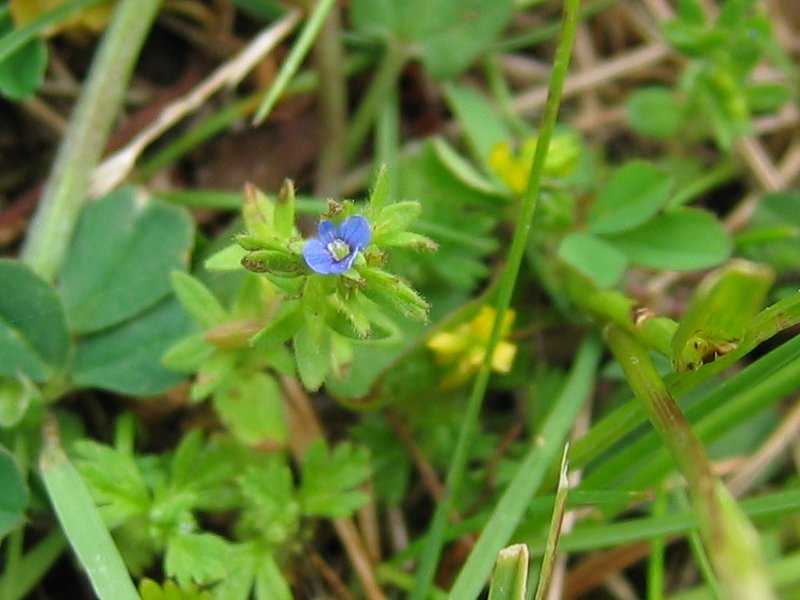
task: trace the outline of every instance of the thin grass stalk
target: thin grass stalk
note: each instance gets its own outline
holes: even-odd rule
[[[397,82],[410,56],[409,50],[396,41],[390,38],[387,42],[385,53],[379,63],[379,68],[373,78],[348,127],[348,133],[345,146],[345,158],[348,163],[358,154],[381,108],[391,96],[391,91],[397,86]]]
[[[347,103],[346,77],[344,67],[344,55],[341,39],[341,17],[338,7],[333,6],[320,32],[319,42],[313,51],[320,83],[320,92],[319,96],[322,125],[322,142],[316,176],[315,194],[328,197],[340,197],[345,164],[343,152],[346,137]]]
[[[0,581],[0,590],[3,590],[3,600],[19,600],[28,596],[31,591],[50,570],[67,547],[67,541],[60,529],[49,534],[20,558],[19,567],[14,571],[7,569]]]
[[[265,120],[292,79],[299,69],[303,61],[309,52],[336,0],[320,0],[315,7],[300,34],[299,38],[292,47],[277,76],[268,90],[253,119],[253,124],[258,125]]]
[[[664,596],[665,582],[665,553],[667,541],[663,535],[650,541],[650,552],[648,557],[647,580],[647,598],[650,600],[663,600]],[[667,513],[667,494],[666,487],[663,483],[656,491],[656,496],[652,506],[652,516],[656,518],[664,518]]]
[[[549,466],[558,455],[578,413],[591,393],[596,378],[601,349],[601,342],[593,336],[582,342],[564,386],[530,442],[530,448],[520,463],[516,473],[500,498],[451,589],[451,597],[460,600],[467,600],[478,597],[485,584],[495,557],[500,549],[506,545],[530,508],[535,494],[541,485]]]
[[[82,208],[88,196],[93,172],[99,162],[123,100],[136,60],[162,0],[122,0],[117,5],[93,63],[85,85],[71,117],[68,129],[60,146],[37,211],[32,222],[22,250],[22,259],[45,279],[52,280],[60,267]]]
[[[510,305],[511,298],[524,254],[533,218],[537,205],[546,156],[557,120],[565,81],[567,74],[577,25],[580,0],[566,0],[559,43],[555,55],[543,120],[526,190],[521,203],[517,223],[507,257],[495,302],[496,316],[486,351],[485,359],[475,379],[467,405],[445,485],[445,494],[436,507],[428,529],[426,545],[421,557],[411,600],[422,600],[427,597],[442,550],[444,533],[451,510],[453,498],[460,486],[464,476],[471,446],[474,439],[483,398],[488,385],[492,358],[499,339],[502,321]]]
[[[538,583],[534,600],[545,600],[551,593],[554,569],[563,526],[569,487],[569,481],[567,476],[568,468],[568,461],[567,457],[569,445],[567,442],[562,455],[559,482],[555,497],[545,550],[542,560]]]
[[[615,325],[608,325],[605,331],[606,341],[622,369],[636,397],[641,401],[650,420],[669,450],[677,467],[687,481],[691,504],[698,519],[700,536],[726,598],[733,600],[771,600],[777,598],[772,588],[760,550],[758,535],[727,490],[714,475],[710,461],[702,445],[678,406],[668,391],[645,349],[629,334]]]

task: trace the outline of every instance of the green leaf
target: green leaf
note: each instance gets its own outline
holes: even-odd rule
[[[605,238],[628,258],[631,262],[638,265],[660,269],[668,269],[684,271],[703,269],[719,264],[731,254],[731,240],[719,221],[710,213],[697,209],[682,209],[656,218],[633,230]]]
[[[222,537],[208,533],[174,533],[168,540],[164,566],[166,574],[176,580],[181,587],[188,587],[193,581],[201,585],[205,585],[224,578],[228,575],[228,571],[226,558],[230,549],[228,544]]]
[[[0,446],[0,488],[1,492],[0,497],[0,540],[8,533],[23,523],[29,499],[28,490],[21,471],[15,459],[4,447]]]
[[[172,287],[178,300],[187,312],[199,323],[205,327],[209,328],[224,322],[228,319],[227,313],[213,294],[199,279],[181,271],[174,271],[171,275]]]
[[[763,113],[776,111],[783,105],[791,100],[791,91],[785,84],[771,83],[751,83],[745,90],[745,94],[748,106],[751,111],[755,113]]]
[[[309,448],[303,460],[302,471],[301,501],[304,513],[314,515],[334,518],[348,516],[368,501],[368,494],[357,489],[369,476],[368,454],[365,448],[356,446],[346,442],[338,445],[331,454],[323,440],[317,439]]]
[[[265,457],[259,466],[248,469],[238,480],[240,490],[246,501],[241,522],[245,530],[256,532],[257,537],[263,540],[271,547],[279,547],[296,536],[300,525],[300,506],[296,497],[292,471],[282,455],[272,454]]]
[[[193,225],[189,215],[182,209],[148,197],[141,189],[126,187],[115,191],[87,207],[83,213],[65,260],[61,275],[61,294],[72,330],[79,333],[95,332],[119,323],[155,305],[170,293],[170,272],[185,269],[192,243]]]
[[[161,393],[181,382],[184,377],[165,368],[160,361],[165,351],[189,331],[191,324],[189,318],[175,300],[169,300],[154,307],[139,317],[111,329],[88,336],[79,341],[75,358],[73,378],[77,385],[85,387],[95,387],[132,395],[152,395]]]
[[[616,170],[589,208],[587,219],[589,229],[592,233],[607,234],[631,230],[652,218],[664,205],[668,198],[672,184],[670,177],[656,166],[645,161],[635,160],[628,163]]]
[[[475,158],[479,160],[486,172],[491,172],[489,157],[493,147],[498,143],[507,142],[512,139],[512,134],[493,106],[478,92],[468,87],[449,83],[445,85],[445,97],[452,111],[463,128],[465,138]]]
[[[529,552],[526,544],[516,544],[500,550],[498,554],[490,585],[488,600],[524,600],[526,593],[527,577],[529,566]]]
[[[145,578],[139,583],[139,593],[142,600],[212,600],[212,596],[210,592],[206,590],[199,590],[194,586],[191,585],[186,588],[180,587],[172,581],[167,581],[161,586],[153,580]]]
[[[684,109],[670,89],[662,87],[651,87],[638,90],[631,95],[626,104],[626,112],[628,121],[635,130],[645,135],[660,139],[670,138],[676,134],[684,116]]]
[[[252,598],[251,590],[255,587],[255,600],[292,600],[293,596],[289,585],[283,576],[270,549],[263,544],[246,543],[235,546],[230,554],[228,563],[230,574],[214,588],[215,597],[227,600],[248,600]]]
[[[774,280],[774,273],[766,266],[739,259],[735,259],[706,276],[698,288],[680,322],[671,342],[673,363],[677,371],[693,370],[723,355],[736,349],[750,321],[763,307],[769,290]]]
[[[133,517],[146,515],[151,505],[151,496],[140,469],[132,455],[89,439],[81,439],[74,443],[73,448],[78,457],[77,465],[102,513],[105,520],[113,529]]]
[[[406,0],[402,2],[391,0],[354,0],[351,4],[351,18],[356,29],[361,32],[382,38],[395,37],[398,41],[415,49],[426,68],[433,77],[443,79],[453,76],[469,66],[473,61],[508,23],[513,7],[513,0]]]
[[[6,259],[0,259],[0,345],[0,375],[15,376],[22,374],[35,381],[45,381],[65,364],[69,353],[70,343],[63,309],[53,288],[22,263]]]
[[[314,336],[309,328],[308,323],[298,330],[293,339],[297,369],[303,384],[309,391],[315,391],[319,389],[331,368],[332,350],[330,334],[327,329],[322,330],[319,336]]]
[[[215,351],[214,347],[206,340],[204,332],[197,332],[175,342],[163,355],[160,363],[169,369],[185,373],[192,373],[198,371],[201,365],[212,356]]]
[[[0,94],[14,100],[22,100],[32,95],[42,83],[48,62],[47,47],[41,39],[36,38],[29,41],[6,58],[0,61]],[[0,16],[0,39],[13,30],[13,25],[9,13]]]
[[[257,446],[262,444],[283,445],[287,438],[287,424],[283,404],[282,391],[274,378],[264,372],[250,371],[238,375],[214,394],[214,406],[222,421],[231,431],[235,437],[245,444]]]
[[[106,525],[100,515],[81,475],[64,453],[52,428],[47,428],[46,432],[45,445],[39,460],[40,473],[52,505],[63,531],[92,584],[96,597],[102,599],[139,600],[127,569]]]
[[[239,271],[243,269],[241,262],[244,257],[248,252],[237,243],[235,243],[221,249],[206,260],[204,264],[209,271]]]
[[[566,236],[562,241],[558,251],[558,257],[593,281],[598,288],[605,289],[612,287],[619,282],[629,263],[627,257],[613,246],[600,237],[584,232],[574,232]]]
[[[757,261],[768,263],[779,272],[792,271],[800,268],[800,192],[791,190],[769,194],[762,198],[748,224],[748,230],[737,237],[737,243],[747,257]]]
[[[0,376],[0,427],[10,428],[20,423],[31,405],[42,400],[41,393],[37,387],[28,379],[24,377],[8,377]]]
[[[494,194],[498,193],[498,187],[493,184],[480,173],[476,169],[442,138],[437,137],[432,139],[432,144],[435,152],[442,165],[446,167],[452,174],[457,179],[466,186],[474,189],[479,192],[489,194]],[[489,172],[489,166],[485,167]]]

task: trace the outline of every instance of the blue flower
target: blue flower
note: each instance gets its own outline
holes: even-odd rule
[[[303,249],[303,256],[308,266],[314,271],[321,274],[339,274],[349,269],[353,264],[359,252],[370,243],[371,235],[371,229],[368,221],[364,216],[356,215],[346,219],[338,226],[327,220],[320,221],[318,229],[319,237],[307,241]]]

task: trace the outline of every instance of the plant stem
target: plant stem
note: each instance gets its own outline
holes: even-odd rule
[[[253,120],[253,125],[258,125],[267,117],[294,75],[296,74],[309,51],[334,4],[335,0],[319,0],[302,31],[299,38],[295,43],[263,100]]]
[[[399,186],[398,163],[400,140],[400,129],[399,98],[396,90],[390,90],[387,100],[379,114],[376,125],[375,148],[375,158],[374,167],[377,173],[383,166],[387,167],[386,179],[387,191],[385,202],[388,204],[399,200]]]
[[[711,464],[705,450],[656,370],[648,353],[634,337],[616,325],[607,325],[605,331],[606,341],[620,365],[635,395],[643,405],[651,422],[668,448],[676,465],[686,480],[692,506],[699,522],[700,535],[725,595],[729,600],[770,600],[775,598],[760,551],[757,534],[726,489],[714,476]]]
[[[349,125],[345,149],[345,158],[347,162],[353,159],[360,149],[380,109],[394,87],[408,59],[408,54],[406,49],[398,43],[388,40],[386,50],[377,72],[374,76],[366,93]]]
[[[519,211],[517,224],[507,256],[506,265],[501,278],[495,303],[496,315],[483,363],[475,379],[467,405],[445,485],[445,494],[436,507],[428,530],[426,542],[416,577],[412,600],[422,600],[427,597],[442,550],[444,533],[452,505],[453,498],[461,485],[476,432],[484,395],[488,385],[492,358],[499,339],[502,322],[509,307],[537,205],[546,156],[558,116],[564,84],[567,75],[578,18],[580,0],[566,0],[559,44],[556,50],[545,111],[526,191]]]
[[[123,99],[137,57],[162,0],[122,0],[117,5],[93,63],[85,86],[71,117],[69,126],[60,147],[22,251],[22,258],[45,279],[52,280],[60,267],[82,207],[87,198],[93,172],[100,159]]]
[[[320,84],[319,98],[321,111],[323,140],[318,163],[315,193],[320,196],[340,197],[345,164],[343,150],[346,138],[347,100],[344,66],[344,57],[341,41],[341,17],[337,7],[333,7],[320,33],[319,42],[315,49],[315,56]]]

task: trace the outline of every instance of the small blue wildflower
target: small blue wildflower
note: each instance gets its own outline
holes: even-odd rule
[[[318,228],[319,237],[307,241],[303,249],[303,256],[308,266],[314,271],[321,274],[339,274],[349,269],[353,264],[359,252],[370,243],[371,235],[371,229],[368,221],[364,216],[356,215],[346,219],[338,226],[327,220],[320,221]]]

